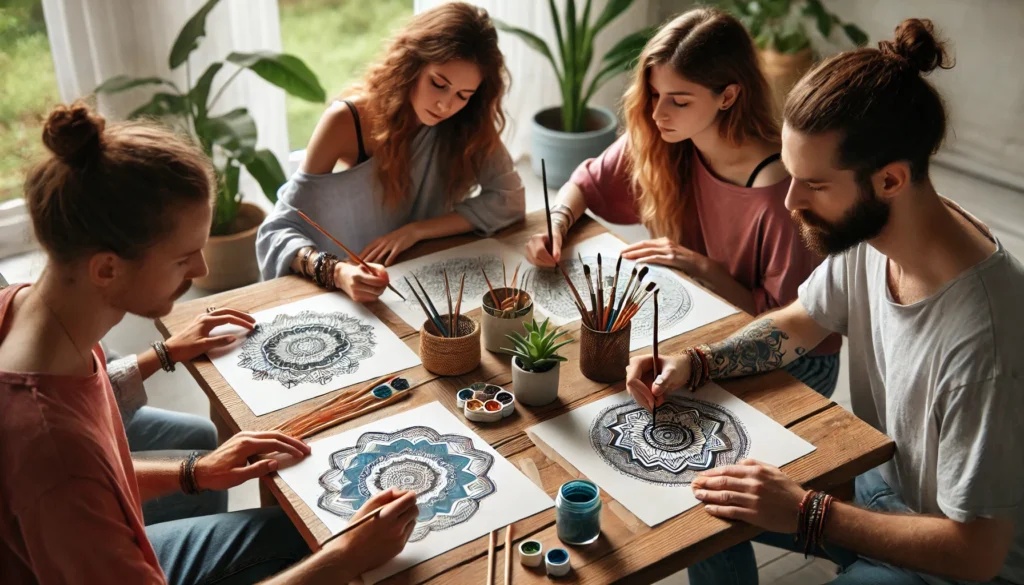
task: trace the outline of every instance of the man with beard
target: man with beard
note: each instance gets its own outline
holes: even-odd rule
[[[1024,583],[1024,533],[1019,529],[1024,491],[1024,434],[1018,426],[1024,411],[1024,384],[1019,364],[1024,316],[1015,299],[1024,288],[1024,269],[980,222],[936,192],[928,177],[928,163],[945,135],[946,116],[940,96],[921,74],[951,65],[928,20],[908,19],[897,28],[894,40],[832,57],[803,78],[791,93],[785,106],[782,157],[794,180],[786,201],[809,247],[830,256],[801,287],[797,302],[759,319],[724,341],[687,349],[681,356],[662,357],[661,375],[651,382],[652,356],[635,357],[628,368],[628,391],[648,409],[661,404],[667,392],[693,389],[709,380],[767,372],[787,365],[834,331],[849,336],[851,396],[854,413],[890,436],[897,445],[894,460],[857,478],[855,502],[847,504],[804,489],[776,468],[751,460],[707,471],[691,484],[695,494],[712,516],[749,522],[768,531],[758,539],[777,546],[807,550],[838,562],[843,572],[831,583]],[[757,583],[757,569],[751,543],[743,543],[690,568],[690,583]]]

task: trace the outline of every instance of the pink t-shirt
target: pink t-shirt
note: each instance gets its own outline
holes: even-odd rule
[[[0,564],[4,584],[95,584],[99,583],[140,584],[166,583],[153,549],[146,536],[139,493],[126,436],[106,369],[102,352],[98,345],[93,351],[96,373],[87,377],[18,373],[0,371],[0,461],[4,462],[0,478]],[[27,285],[19,285],[0,290],[0,344],[6,336],[8,310],[17,291]]]
[[[680,244],[722,265],[735,280],[753,292],[757,314],[787,305],[796,299],[798,287],[823,260],[805,246],[784,202],[790,185],[789,178],[770,186],[749,188],[728,183],[714,176],[695,153],[692,166],[696,190],[685,195],[693,198],[692,213],[685,215]],[[583,192],[588,209],[607,221],[619,224],[632,224],[641,221],[631,186],[625,147],[627,138],[625,134],[597,158],[587,160],[576,169],[570,179]],[[821,355],[838,353],[842,338],[834,334],[821,343],[813,353]]]

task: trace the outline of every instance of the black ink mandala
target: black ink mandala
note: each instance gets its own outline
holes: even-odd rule
[[[328,384],[335,376],[355,373],[361,361],[372,357],[376,343],[372,326],[344,313],[323,313],[312,311],[303,311],[294,315],[277,315],[271,323],[258,323],[241,347],[238,365],[252,371],[254,380],[278,380],[286,389],[302,383]]]
[[[580,319],[572,294],[559,271],[534,268],[531,278],[535,305],[554,316],[570,321]],[[680,279],[652,266],[642,284],[644,288],[651,282],[656,283],[659,290],[659,330],[666,330],[683,320],[692,308],[692,298]],[[653,326],[653,303],[648,301],[632,320],[631,338],[635,340],[651,338]],[[584,299],[585,304],[590,308],[589,294],[583,267],[578,258],[565,259],[561,264]],[[616,295],[616,306],[625,294],[626,288],[632,269],[644,267],[628,260],[623,260]],[[603,289],[605,294],[609,296],[614,279],[616,257],[609,255],[603,271]],[[596,286],[596,256],[584,256],[583,261],[591,267],[592,283]]]
[[[619,472],[650,483],[665,485],[689,485],[699,472],[715,467],[732,464],[745,457],[749,450],[749,442],[745,428],[734,415],[722,407],[706,402],[673,394],[658,410],[656,419],[652,420],[652,413],[632,401],[604,409],[594,420],[590,433],[592,447],[605,461]]]
[[[408,275],[408,282],[414,286],[416,294],[423,296],[413,277],[417,278],[431,299],[445,299],[444,270],[448,273],[449,284],[453,297],[457,294],[462,275],[466,274],[463,293],[464,303],[472,299],[480,299],[489,289],[479,267],[483,266],[493,287],[502,286],[502,259],[494,254],[468,257],[448,257],[410,271]],[[395,283],[406,299],[405,305],[420,315],[421,308],[404,279],[395,279]],[[443,314],[447,313],[447,307],[436,306],[437,310]],[[508,272],[507,277],[511,278],[512,274]]]
[[[477,512],[480,500],[495,492],[495,484],[486,476],[493,462],[491,454],[474,449],[472,440],[467,437],[452,434],[440,435],[431,428],[419,426],[388,433],[368,432],[359,437],[356,446],[333,453],[330,457],[331,469],[322,474],[319,481],[325,491],[317,501],[320,508],[346,519],[351,518],[369,498],[392,487],[416,492],[419,511],[416,525],[409,541],[419,541],[431,532],[443,530],[467,521]]]

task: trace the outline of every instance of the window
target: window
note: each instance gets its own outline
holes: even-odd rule
[[[280,26],[283,51],[301,57],[318,76],[330,99],[338,95],[351,83],[357,81],[367,67],[382,51],[388,38],[393,31],[407,22],[413,11],[413,0],[279,0]],[[325,106],[287,96],[287,110],[290,149],[297,150],[305,148]]]

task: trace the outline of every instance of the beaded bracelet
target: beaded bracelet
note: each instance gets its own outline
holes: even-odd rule
[[[300,265],[300,273],[305,276],[310,277],[311,275],[310,273],[309,260],[315,250],[311,247],[307,247],[303,255]]]

